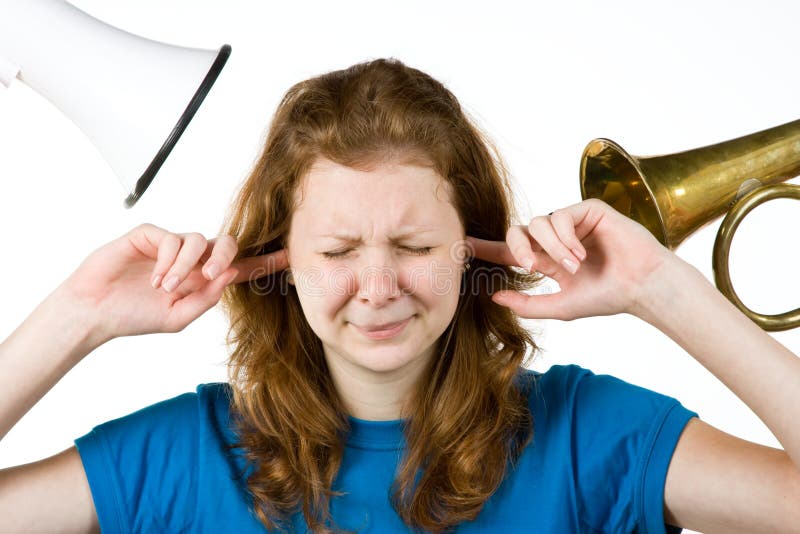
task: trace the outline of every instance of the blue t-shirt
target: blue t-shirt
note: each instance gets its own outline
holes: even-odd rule
[[[683,428],[696,413],[683,407],[677,399],[573,365],[554,365],[544,374],[527,369],[524,375],[535,433],[513,470],[486,503],[476,519],[459,525],[455,532],[618,533],[679,533],[681,529],[664,525],[663,496],[668,465]],[[199,384],[194,393],[185,393],[95,427],[91,432],[75,440],[88,479],[102,532],[266,532],[251,510],[243,481],[235,476],[245,466],[238,449],[229,454],[223,444],[235,441],[229,422],[230,385],[226,383]],[[347,439],[342,466],[332,489],[350,492],[331,501],[330,509],[337,526],[366,533],[410,532],[390,505],[389,489],[404,446],[401,421],[368,421],[350,417],[351,432]],[[291,518],[295,532],[308,532],[301,511]]]

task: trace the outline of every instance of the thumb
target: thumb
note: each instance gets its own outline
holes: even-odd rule
[[[491,297],[492,301],[508,308],[520,317],[530,319],[551,319],[560,317],[560,313],[563,303],[563,299],[561,293],[537,295],[528,295],[514,291],[503,290],[495,292]]]
[[[186,326],[212,307],[220,300],[222,293],[226,286],[232,282],[239,272],[237,268],[229,268],[197,291],[190,294],[180,299],[174,303],[174,321],[180,325]]]

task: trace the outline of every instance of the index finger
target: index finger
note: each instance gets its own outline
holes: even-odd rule
[[[239,271],[231,283],[238,283],[250,280],[255,280],[282,270],[289,267],[288,255],[285,248],[263,255],[242,258],[233,262],[231,266]]]
[[[517,265],[517,260],[512,254],[506,242],[504,241],[498,241],[486,240],[470,236],[466,236],[466,240],[474,252],[474,257],[488,261],[492,263],[503,265]]]

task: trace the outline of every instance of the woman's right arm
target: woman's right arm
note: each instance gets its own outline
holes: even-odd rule
[[[82,308],[82,303],[70,297],[63,285],[54,290],[0,346],[0,418],[0,439],[74,366],[104,341],[100,339],[92,318],[93,314]]]
[[[92,314],[86,313],[79,301],[73,300],[64,287],[59,285],[0,346],[0,426],[0,440],[70,369],[103,342],[98,337],[91,319]],[[74,446],[61,453],[41,461],[7,469],[0,470],[0,529],[4,532],[99,532],[97,516],[78,452]]]
[[[224,288],[239,271],[231,264],[237,252],[236,241],[230,236],[207,241],[201,234],[175,234],[151,224],[141,224],[126,234],[92,252],[69,277],[49,295],[15,331],[0,346],[0,440],[22,416],[74,366],[95,348],[115,337],[179,331],[214,305],[219,299]],[[154,286],[150,281],[157,273],[163,281],[176,276],[180,281],[169,292],[160,282]],[[219,265],[219,271],[212,281],[202,270],[205,261]]]
[[[217,303],[226,285],[247,280],[256,270],[260,276],[288,267],[286,255],[281,251],[263,256],[233,261],[237,253],[236,243],[230,235],[208,241],[199,234],[174,234],[150,224],[144,224],[92,253],[73,274],[51,293],[0,346],[0,439],[73,367],[94,349],[115,337],[161,332],[178,332]],[[0,470],[0,532],[100,531],[89,485],[78,452],[73,446],[58,454],[40,461]],[[177,285],[168,292],[160,283],[152,284],[153,275],[161,275],[160,282],[177,276]],[[214,264],[219,267],[215,276],[210,276],[206,268]]]
[[[89,314],[82,310],[80,303],[71,299],[61,285],[44,300],[0,346],[0,439],[74,366],[102,342],[97,336]],[[77,450],[74,446],[50,458],[0,471],[0,529],[4,532],[52,532],[56,530],[74,532],[100,532],[90,491]]]

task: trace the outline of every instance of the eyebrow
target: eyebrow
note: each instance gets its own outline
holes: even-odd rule
[[[434,232],[434,228],[420,228],[409,230],[389,236],[390,241],[397,242],[421,234]],[[351,234],[340,232],[336,232],[316,236],[319,237],[325,237],[334,238],[345,242],[356,243],[361,241],[361,239]]]

